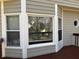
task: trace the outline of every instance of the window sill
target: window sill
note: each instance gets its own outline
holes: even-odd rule
[[[53,41],[51,40],[46,40],[48,41],[44,40],[40,41],[42,40],[37,40],[39,41],[29,42],[29,45],[37,44],[48,43]]]
[[[8,46],[5,48],[10,49],[23,49],[20,47],[13,47],[9,46],[11,47]]]
[[[56,45],[52,42],[48,43],[43,43],[30,45],[29,44],[28,49],[31,48],[35,48],[47,46]]]

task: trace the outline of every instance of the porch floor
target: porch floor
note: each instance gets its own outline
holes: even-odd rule
[[[64,49],[60,49],[62,50],[57,53],[45,55],[35,57],[31,58],[27,58],[30,59],[79,59],[79,47],[73,46],[70,46],[66,47],[62,48]],[[13,59],[11,58],[5,58],[8,59]],[[16,57],[15,59],[17,59]]]

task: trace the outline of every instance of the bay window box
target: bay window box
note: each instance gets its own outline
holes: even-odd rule
[[[34,44],[43,43],[52,42],[52,26],[53,28],[52,23],[52,17],[48,17],[34,16],[28,16],[29,26],[29,44]]]

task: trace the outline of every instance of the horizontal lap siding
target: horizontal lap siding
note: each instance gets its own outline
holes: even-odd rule
[[[45,14],[49,14],[54,15],[55,13],[55,5],[52,1],[52,4],[51,1],[47,1],[43,0],[44,1],[36,0],[27,0],[26,5],[27,3],[27,11],[28,13],[32,13]]]
[[[33,48],[27,50],[27,54],[28,58],[31,57],[35,57],[36,56],[48,54],[56,52],[55,51],[55,45],[51,45],[53,46],[47,46],[43,47]]]
[[[63,29],[64,33],[63,37],[64,41],[64,45],[70,45],[74,44],[75,41],[74,40],[73,33],[78,33],[79,31],[79,26],[77,29],[74,25],[74,23],[75,19],[79,19],[79,12],[68,11],[64,11],[63,14],[63,20],[64,18],[63,23]]]
[[[22,49],[10,49],[6,48],[6,53],[5,51],[6,57],[11,57],[18,58],[22,58]]]
[[[4,3],[4,7],[5,13],[16,13],[21,12],[21,1],[19,0],[10,0],[12,1],[7,1]]]

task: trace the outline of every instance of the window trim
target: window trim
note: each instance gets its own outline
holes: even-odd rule
[[[28,47],[29,49],[34,48],[42,47],[55,45],[55,42],[50,42],[48,43],[43,43],[30,45]]]
[[[54,15],[47,14],[43,14],[31,13],[27,13],[28,16],[35,16],[46,17],[54,17]]]
[[[9,16],[10,15],[11,16],[11,15],[19,15],[19,20],[20,20],[20,13],[6,13],[4,14],[4,20],[2,22],[4,27],[2,29],[4,29],[3,33],[4,33],[3,35],[5,40],[5,48],[14,48],[14,49],[20,49],[21,48],[21,46],[18,47],[15,47],[15,46],[7,46],[7,42],[6,42],[6,33],[5,32],[7,31],[5,30],[6,29],[6,23],[5,24],[6,16]],[[33,45],[28,45],[28,48],[44,47],[43,46],[55,45],[55,40],[54,37],[53,37],[53,41],[49,43],[33,44]],[[34,16],[37,15],[37,16],[49,16],[49,17],[52,17],[52,20],[53,20],[52,22],[52,26],[54,23],[53,22],[54,21],[54,15],[48,15],[48,14],[36,14],[36,13],[27,13],[28,16],[31,16],[32,14]],[[20,39],[20,45],[21,45],[21,39]],[[28,38],[28,42],[27,43],[29,42],[29,38]],[[19,25],[20,25],[20,22]],[[53,29],[53,27],[52,28]],[[54,31],[54,30],[53,31]],[[53,33],[54,34],[54,33]],[[20,35],[21,35],[21,34]],[[53,36],[53,35],[52,35]]]
[[[42,14],[31,13],[27,13],[28,16],[32,16],[43,17],[51,17],[52,19],[52,25],[55,23],[53,23],[54,19],[54,15]],[[47,42],[41,42],[43,43],[39,42],[37,42],[33,43],[35,42],[29,43],[29,38],[28,40],[29,46],[32,45],[45,44],[47,43],[54,43],[53,31],[54,31],[52,26],[52,39],[50,42],[49,41]],[[36,43],[37,44],[35,44],[35,43]]]
[[[73,23],[74,27],[78,28],[79,26],[79,20],[77,19],[75,19]],[[76,20],[77,24],[76,27],[74,23],[75,23]]]
[[[6,34],[7,31],[11,31],[14,32],[12,31],[17,32],[18,31],[20,33],[20,13],[7,13],[3,15],[5,16],[5,48],[17,48],[15,49],[21,48],[21,41],[20,43],[20,46],[7,46],[7,32]],[[9,16],[19,16],[19,30],[11,30],[7,30],[7,26],[6,22],[7,18],[6,17]],[[20,40],[19,38],[20,42],[21,40],[21,38]],[[20,35],[21,34],[19,34],[19,35]]]

